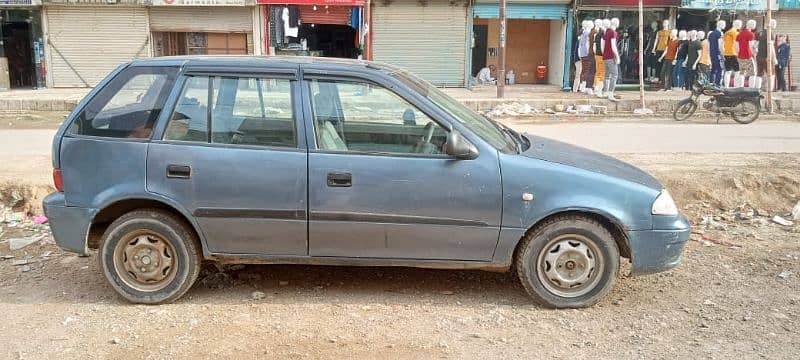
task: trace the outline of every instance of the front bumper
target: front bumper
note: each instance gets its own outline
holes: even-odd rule
[[[52,234],[57,245],[63,249],[77,253],[81,255],[86,255],[88,251],[87,244],[88,233],[90,224],[95,211],[89,208],[72,207],[66,206],[64,194],[60,192],[56,192],[48,195],[43,201],[43,208],[51,229]]]
[[[689,239],[691,231],[691,227],[685,216],[681,215],[675,217],[654,217],[654,230],[626,231],[631,249],[632,275],[642,275],[665,271],[674,268],[681,263],[684,246]]]

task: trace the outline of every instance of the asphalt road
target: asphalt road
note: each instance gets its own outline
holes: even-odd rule
[[[677,152],[700,153],[800,153],[800,122],[776,121],[760,121],[747,125],[728,123],[715,124],[697,123],[680,123],[665,121],[646,122],[558,123],[512,124],[518,130],[575,144],[606,153],[670,153]],[[51,141],[55,130],[47,129],[0,130],[0,155],[0,159],[8,156],[49,155]]]

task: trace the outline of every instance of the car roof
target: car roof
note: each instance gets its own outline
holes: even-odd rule
[[[319,69],[353,71],[363,71],[376,70],[387,73],[395,72],[399,69],[387,64],[363,60],[353,59],[331,58],[299,56],[256,56],[234,55],[199,55],[197,56],[168,56],[133,60],[130,64],[134,66],[190,66],[235,67],[239,68],[248,67],[296,68],[301,66]]]

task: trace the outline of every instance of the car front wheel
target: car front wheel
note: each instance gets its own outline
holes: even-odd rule
[[[132,211],[115,220],[105,232],[99,251],[99,261],[104,274],[111,285],[123,298],[134,303],[155,304],[172,302],[182,296],[194,283],[198,276],[202,259],[201,249],[194,233],[185,222],[168,212],[153,209]]]
[[[603,225],[592,219],[580,216],[564,216],[549,220],[524,237],[517,254],[516,263],[517,274],[526,290],[536,303],[546,307],[557,308],[577,308],[590,306],[598,302],[613,286],[619,268],[619,250],[613,237]]]

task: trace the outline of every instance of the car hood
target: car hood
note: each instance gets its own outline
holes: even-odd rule
[[[562,142],[534,135],[527,134],[523,135],[530,141],[530,147],[520,154],[527,157],[551,162],[570,166],[605,175],[637,183],[659,191],[663,189],[659,181],[649,174],[638,168],[615,158],[587,149]]]

